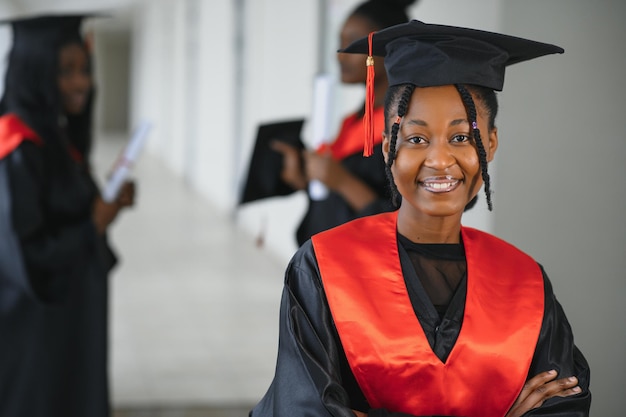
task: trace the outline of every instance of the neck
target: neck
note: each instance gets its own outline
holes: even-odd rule
[[[416,213],[401,206],[398,213],[397,227],[399,233],[415,243],[460,243],[461,219],[461,214],[448,216],[432,216],[422,213]]]

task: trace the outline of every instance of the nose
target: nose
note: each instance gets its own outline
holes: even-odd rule
[[[348,54],[340,52],[341,53],[337,53],[336,58],[340,65],[341,64],[345,64],[346,62],[349,58]]]
[[[452,150],[447,141],[441,140],[434,140],[428,145],[425,163],[427,167],[437,170],[443,170],[455,164],[456,160],[452,152]]]

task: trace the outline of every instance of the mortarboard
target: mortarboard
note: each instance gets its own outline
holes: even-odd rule
[[[24,16],[0,20],[0,24],[11,24],[13,32],[13,44],[14,48],[18,48],[22,46],[39,45],[52,45],[56,46],[71,41],[81,39],[81,23],[86,18],[104,15],[94,13],[84,13],[80,14],[69,14]]]
[[[408,83],[421,87],[426,87],[455,84],[472,84],[502,91],[506,66],[550,54],[563,53],[563,49],[554,45],[503,34],[467,28],[423,23],[417,20],[383,29],[357,41],[340,51],[346,53],[368,54],[368,99],[365,106],[373,107],[373,56],[383,56],[390,86]],[[366,109],[366,124],[368,110]]]
[[[281,179],[282,163],[282,155],[271,148],[270,143],[274,140],[282,141],[298,149],[305,149],[304,145],[300,138],[300,133],[305,119],[296,119],[298,120],[283,121],[265,124],[259,126],[252,155],[250,161],[246,180],[239,204],[242,204],[261,199],[277,196],[285,196],[295,191]]]

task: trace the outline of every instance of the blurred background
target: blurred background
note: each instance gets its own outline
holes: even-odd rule
[[[95,167],[102,181],[136,125],[145,120],[154,123],[148,145],[134,173],[138,184],[138,206],[116,222],[111,238],[122,260],[113,275],[111,301],[111,389],[117,416],[242,415],[261,398],[272,378],[278,339],[278,312],[284,267],[296,248],[294,232],[307,204],[303,193],[238,206],[238,198],[257,130],[260,123],[297,118],[311,119],[313,77],[320,72],[337,73],[335,58],[340,24],[358,1],[350,0],[0,0],[0,17],[47,12],[102,11],[108,16],[87,21],[86,29],[94,34],[97,93]],[[472,0],[419,0],[409,15],[429,23],[452,24],[508,33],[563,46],[566,52],[509,68],[498,119],[500,147],[490,173],[494,181],[494,213],[479,205],[464,222],[489,231],[521,247],[544,265],[573,327],[576,341],[592,366],[593,417],[622,415],[626,407],[623,382],[626,376],[626,218],[626,132],[624,127],[626,56],[626,3],[621,0]],[[335,123],[362,103],[363,88],[340,86],[333,91]],[[9,27],[0,25],[0,50],[4,56],[11,40]],[[303,137],[306,142],[309,129],[305,123]]]

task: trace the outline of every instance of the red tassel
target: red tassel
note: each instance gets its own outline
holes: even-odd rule
[[[365,104],[364,119],[363,119],[365,135],[364,140],[364,149],[363,156],[367,157],[371,156],[373,152],[374,136],[374,121],[373,117],[375,96],[374,91],[374,80],[375,76],[374,63],[374,59],[372,53],[374,32],[371,32],[368,36],[369,53],[366,62],[367,67],[366,90]]]

